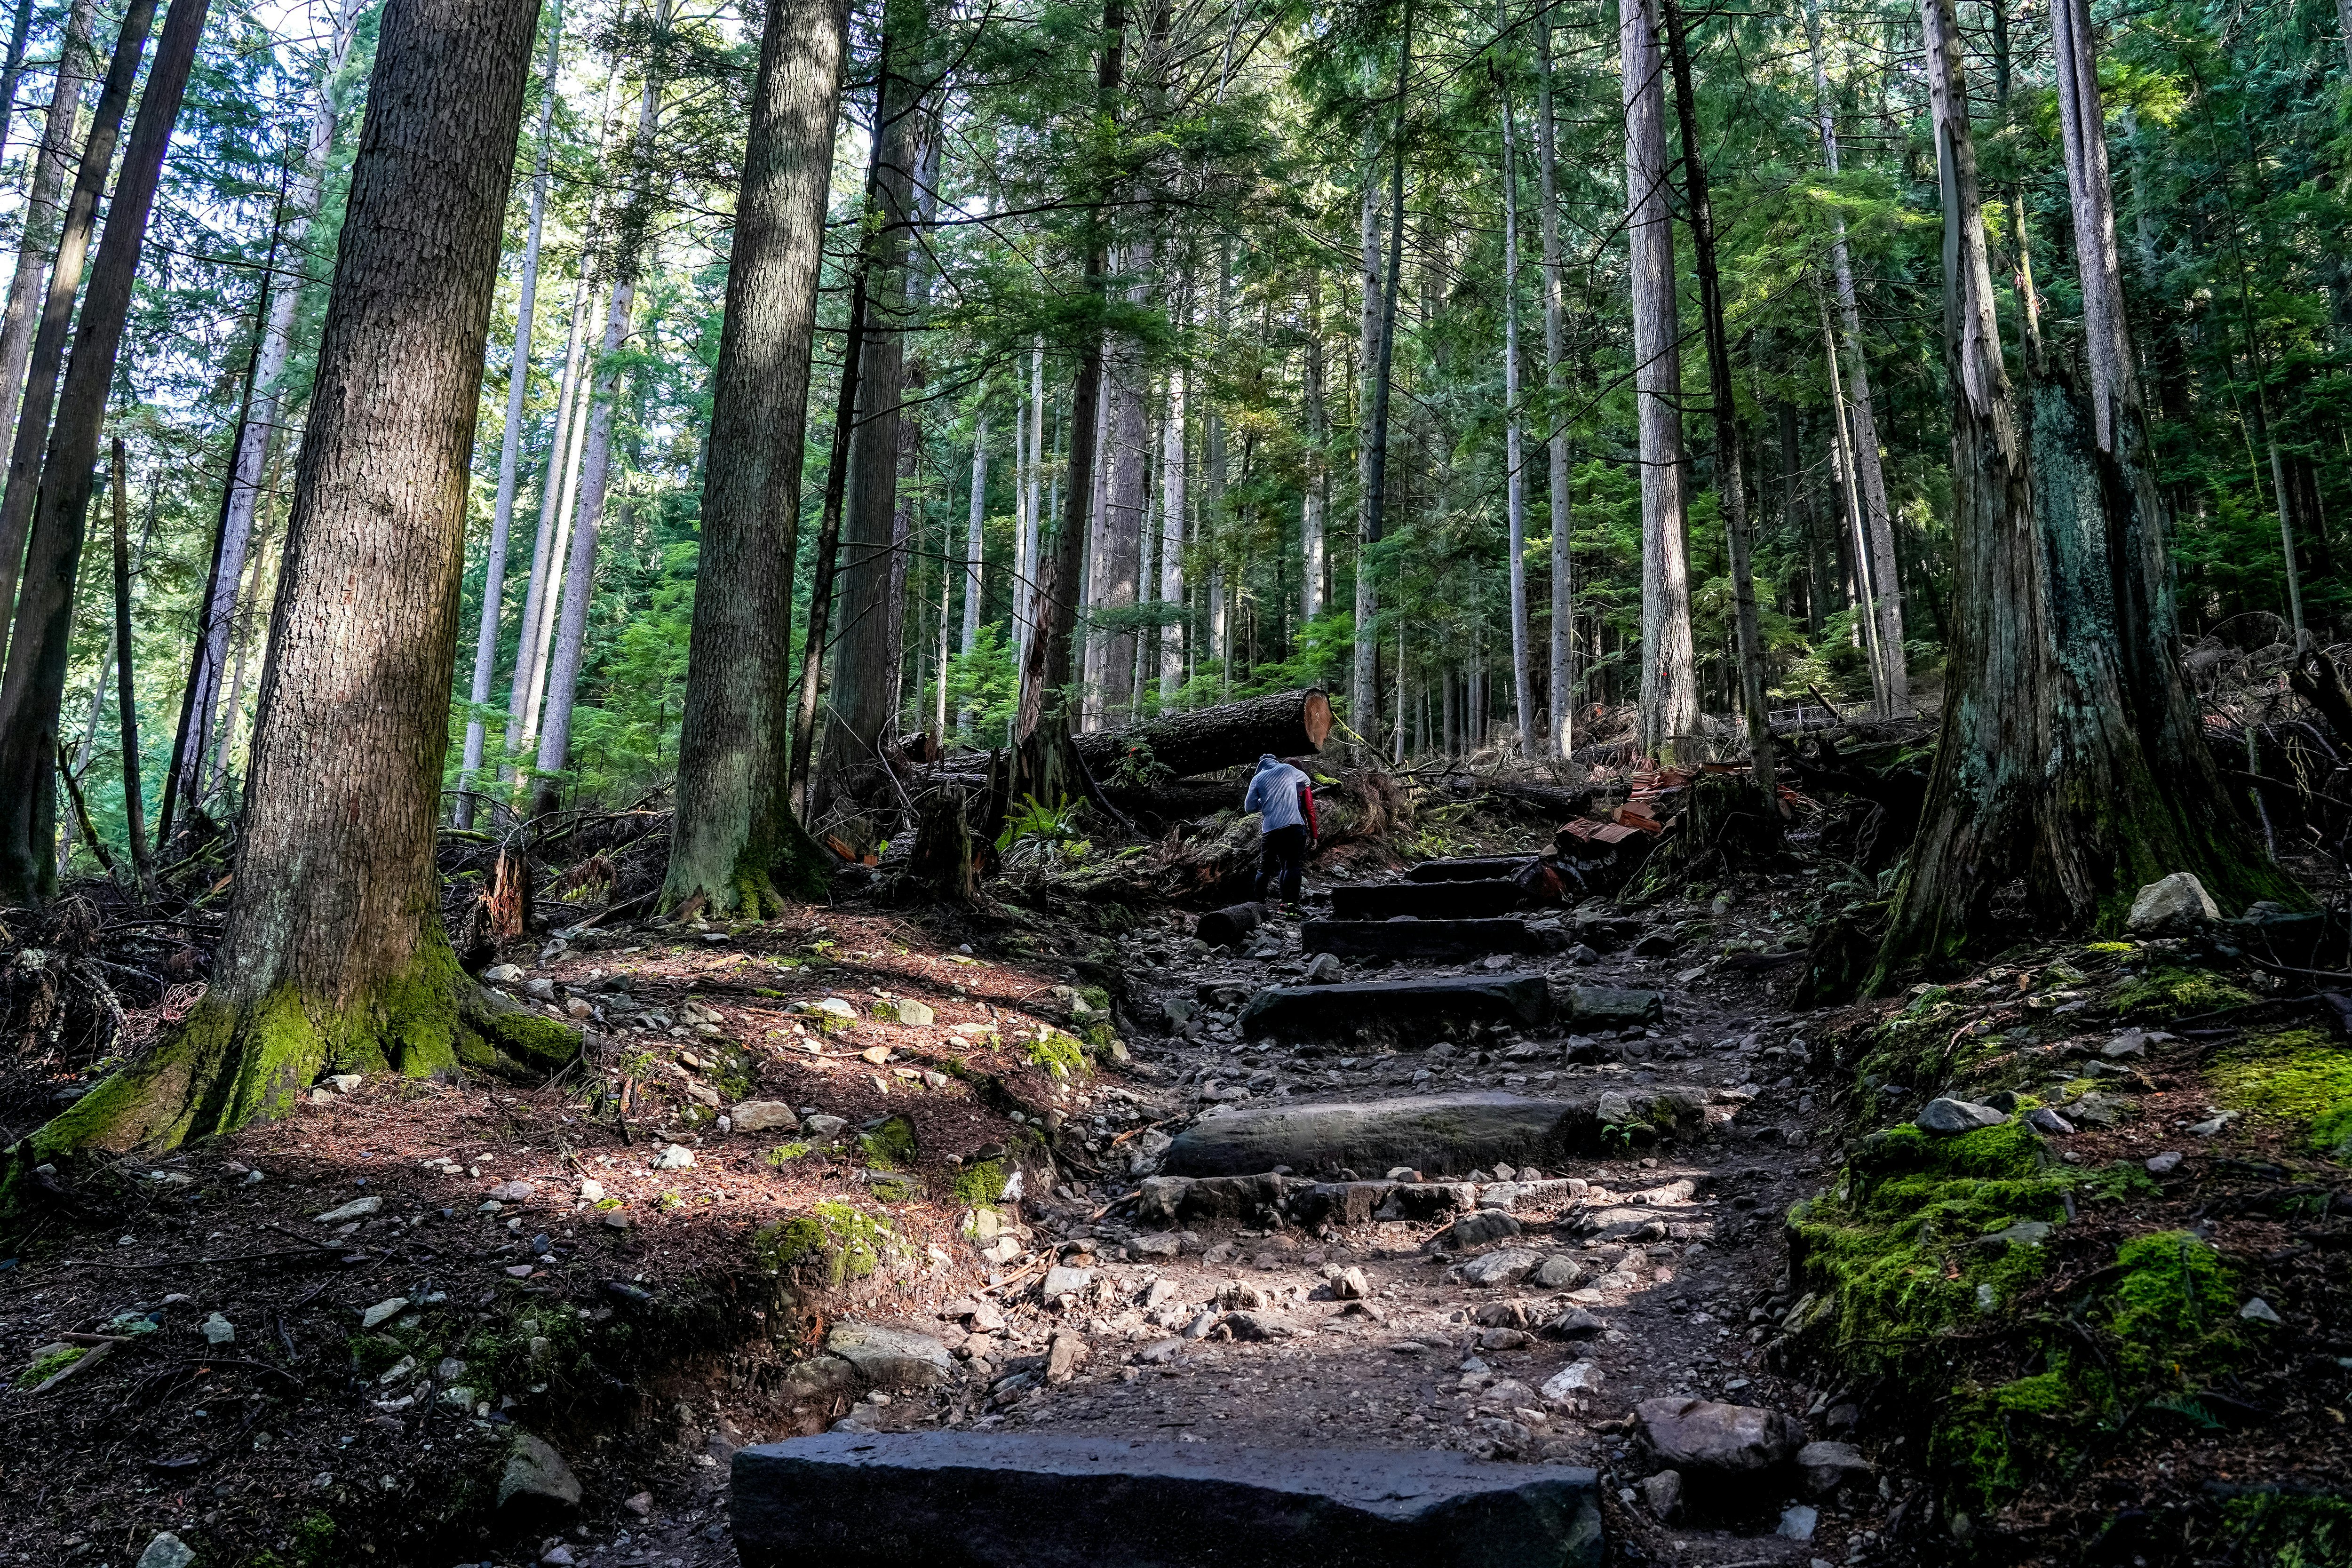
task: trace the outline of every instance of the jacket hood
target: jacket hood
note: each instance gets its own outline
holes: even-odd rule
[[[1272,754],[1262,754],[1258,762],[1258,771],[1262,773],[1283,765],[1279,758]]]

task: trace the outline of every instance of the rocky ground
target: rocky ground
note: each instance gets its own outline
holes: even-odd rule
[[[589,931],[509,958],[492,981],[591,1031],[583,1067],[546,1088],[327,1081],[290,1118],[178,1156],[60,1173],[53,1203],[0,1260],[0,1350],[22,1369],[5,1400],[23,1478],[5,1552],[22,1562],[176,1566],[165,1531],[209,1563],[541,1562],[677,1567],[733,1562],[725,1479],[736,1447],[821,1430],[1047,1432],[1255,1447],[1419,1447],[1596,1471],[1615,1559],[1709,1565],[1994,1559],[2271,1562],[2269,1542],[2326,1542],[2346,1479],[2343,1172],[2307,1131],[2352,1085],[2331,1037],[2286,1029],[2328,1017],[2187,940],[2021,951],[1968,983],[1835,1013],[1790,1003],[1820,908],[1808,870],[1729,879],[1628,915],[1600,900],[1529,914],[1532,950],[1451,962],[1312,959],[1300,939],[1339,887],[1395,874],[1368,847],[1311,879],[1307,908],[1215,949],[1170,909],[1020,913],[1011,922],[814,908],[758,928]],[[1171,1174],[1265,1110],[1340,1101],[1370,1110],[1476,1091],[1581,1106],[1575,1149],[1517,1165],[1423,1134],[1416,1166]],[[1265,986],[1540,975],[1551,1019],[1358,1025],[1339,1007],[1255,1039],[1245,1014]],[[104,1067],[52,1054],[43,1069],[68,1093]],[[2160,1280],[2130,1247],[2168,1237]]]

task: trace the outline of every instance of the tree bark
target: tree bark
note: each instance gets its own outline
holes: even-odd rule
[[[1377,736],[1376,663],[1377,659],[1377,596],[1372,588],[1370,547],[1380,543],[1384,523],[1388,439],[1396,315],[1402,269],[1407,92],[1410,83],[1414,14],[1412,0],[1407,0],[1403,14],[1396,83],[1389,199],[1390,226],[1372,384],[1370,419],[1367,435],[1358,584],[1357,681],[1368,699],[1362,712],[1350,711],[1349,721],[1370,742]]]
[[[553,562],[562,558],[563,520],[569,517],[562,505],[574,445],[574,415],[590,303],[585,272],[576,278],[569,316],[570,325],[545,468],[541,483],[541,504],[509,683],[507,722],[502,738],[501,780],[509,783],[515,778],[512,759],[536,725],[535,690],[539,682],[545,613],[553,607],[547,594]]]
[[[463,974],[439,922],[434,839],[463,574],[466,497],[491,302],[538,0],[390,0],[385,6],[294,491],[279,613],[273,626],[234,893],[213,984],[182,1027],[136,1066],[102,1084],[29,1140],[33,1154],[167,1146],[280,1112],[325,1068],[425,1074],[474,1067],[556,1066],[577,1051],[571,1030],[494,1001]]]
[[[1308,269],[1308,295],[1303,359],[1306,424],[1306,466],[1301,517],[1301,562],[1300,616],[1302,629],[1323,612],[1328,568],[1326,537],[1328,424],[1324,363],[1322,275],[1319,266]],[[1172,450],[1177,462],[1181,460],[1181,437]],[[1177,383],[1171,379],[1171,417]]]
[[[1109,446],[1104,480],[1103,549],[1097,559],[1093,598],[1097,609],[1133,610],[1141,599],[1141,541],[1146,521],[1150,456],[1146,414],[1148,393],[1142,342],[1121,333],[1112,367],[1108,424]],[[1132,719],[1129,707],[1139,638],[1131,626],[1098,635],[1097,703],[1105,724]],[[1130,308],[1139,311],[1149,303],[1154,247],[1148,236],[1126,248],[1123,266],[1132,276],[1127,296]]]
[[[520,262],[516,333],[509,364],[509,393],[490,537],[488,547],[470,699],[474,710],[468,715],[453,819],[460,828],[471,826],[474,814],[473,784],[482,763],[486,729],[482,711],[488,705],[494,675],[531,350],[540,254],[548,187],[552,124],[562,32],[562,0],[556,0],[551,20],[525,246]]]
[[[1550,755],[1566,761],[1571,749],[1574,671],[1574,634],[1571,532],[1572,521],[1567,426],[1559,405],[1565,391],[1563,264],[1559,227],[1549,19],[1548,11],[1538,25],[1538,128],[1540,181],[1547,392],[1549,395],[1548,489],[1551,537]]]
[[[823,857],[789,809],[789,701],[793,593],[809,384],[847,16],[845,0],[767,9],[730,254],[701,509],[702,538],[680,740],[677,812],[662,904],[677,909],[694,900],[755,917],[777,908],[780,889],[815,898],[824,891]]]
[[[1717,480],[1726,529],[1734,595],[1738,684],[1750,750],[1752,781],[1760,794],[1764,822],[1776,831],[1780,818],[1765,678],[1765,656],[1754,589],[1750,537],[1727,330],[1717,264],[1709,183],[1697,131],[1696,100],[1683,17],[1677,0],[1661,0],[1675,78],[1678,123],[1709,368],[1716,443]]]
[[[874,768],[895,719],[898,676],[891,625],[900,608],[891,601],[907,336],[910,322],[908,251],[916,213],[916,168],[921,151],[922,60],[929,30],[929,0],[887,0],[882,22],[887,39],[878,81],[870,221],[877,226],[867,252],[866,308],[869,319],[862,347],[857,416],[853,434],[839,573],[840,626],[830,702],[810,816],[814,822],[856,773]]]
[[[1319,752],[1333,722],[1328,699],[1320,689],[1307,689],[1160,716],[1129,728],[1094,732],[1076,739],[1076,751],[1099,777],[1118,767],[1134,747],[1148,748],[1152,762],[1176,778],[1255,763],[1261,755],[1298,756]]]
[[[1516,132],[1514,110],[1505,84],[1501,174],[1504,224],[1504,358],[1509,611],[1511,626],[1515,709],[1518,731],[1517,747],[1522,756],[1534,755],[1536,736],[1526,560],[1526,505],[1517,313],[1518,261]],[[1497,0],[1497,32],[1508,31],[1506,0]]]
[[[130,856],[142,896],[152,899],[153,880],[144,818],[133,651],[131,594],[131,565],[127,533],[127,462],[122,439],[116,437],[111,444],[111,493],[115,662],[120,674],[118,699],[121,754],[121,766]]]
[[[156,0],[129,0],[64,217],[27,364],[21,406],[9,405],[17,420],[5,488],[0,490],[0,608],[15,605],[57,395],[96,215],[153,18]]]
[[[963,596],[959,650],[961,657],[970,658],[976,649],[982,614],[987,460],[987,416],[984,405],[975,409],[972,471],[963,566]],[[975,711],[968,708],[959,710],[956,721],[958,732],[969,736],[975,721]],[[1020,478],[1017,450],[1021,437],[1021,421],[1016,402],[1014,425],[1016,506]],[[943,689],[947,679],[943,653],[940,679]]]
[[[23,581],[0,688],[0,904],[44,902],[55,890],[53,760],[58,752],[59,714],[69,658],[76,584],[87,529],[87,513],[107,402],[156,186],[209,5],[209,0],[173,0],[111,195],[108,218],[73,334],[73,346],[38,481]]]
[[[1375,732],[1377,651],[1371,628],[1378,611],[1370,545],[1377,541],[1377,528],[1370,510],[1374,461],[1370,400],[1379,374],[1382,289],[1379,228],[1378,134],[1368,118],[1362,148],[1360,211],[1360,334],[1356,376],[1357,411],[1358,544],[1352,612],[1354,629],[1348,721],[1369,743]]]
[[[1944,213],[1945,334],[1954,433],[1956,584],[1950,680],[1935,774],[1874,979],[1881,988],[1924,966],[1946,966],[1978,944],[2014,942],[2021,926],[2117,928],[2137,888],[2174,871],[2193,871],[2228,910],[2259,896],[2295,896],[2281,876],[2261,862],[2218,777],[2173,657],[2157,493],[2139,457],[2138,406],[2127,382],[2110,388],[2116,449],[2101,449],[2088,396],[2057,371],[2032,384],[2031,431],[2022,430],[1999,341],[1952,0],[1922,0]],[[2084,134],[2099,133],[2086,32],[2073,61],[2062,23],[2059,72]],[[1992,914],[1996,893],[2021,879],[2021,909]],[[2122,363],[2130,363],[2120,315],[2102,325]],[[2075,190],[2096,221],[2099,194]]]
[[[1187,593],[1183,554],[1188,486],[1186,433],[1188,386],[1186,368],[1181,364],[1171,367],[1168,386],[1168,405],[1163,426],[1161,547],[1160,599],[1172,609],[1186,605]],[[1162,710],[1174,709],[1184,680],[1185,626],[1172,617],[1160,630],[1159,693]]]
[[[44,269],[54,254],[61,216],[59,203],[68,165],[74,158],[81,96],[95,68],[91,32],[96,0],[72,0],[61,37],[57,79],[47,108],[25,211],[24,228],[4,314],[0,316],[0,420],[15,416],[19,405],[37,325]],[[30,10],[29,2],[20,9],[20,16]]]
[[[1629,247],[1643,514],[1642,665],[1639,737],[1644,752],[1669,761],[1678,742],[1698,732],[1696,676],[1690,617],[1675,269],[1664,123],[1664,65],[1651,0],[1620,0],[1621,65],[1625,121]]]

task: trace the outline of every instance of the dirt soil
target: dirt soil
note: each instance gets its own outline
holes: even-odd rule
[[[1559,950],[1468,965],[1349,962],[1347,979],[1502,971],[1664,992],[1663,1023],[1595,1034],[1459,1026],[1329,1045],[1247,1041],[1235,1015],[1257,986],[1305,978],[1297,920],[1275,921],[1245,952],[1207,951],[1183,911],[1154,908],[984,921],[859,907],[806,908],[760,927],[601,930],[509,952],[507,988],[588,1028],[583,1065],[536,1089],[487,1081],[323,1083],[289,1117],[154,1163],[132,1158],[62,1173],[51,1205],[0,1240],[0,1357],[23,1373],[1,1397],[17,1462],[0,1562],[128,1566],[159,1530],[184,1537],[205,1564],[728,1563],[726,1462],[735,1447],[814,1431],[985,1427],[1271,1445],[1431,1447],[1600,1468],[1615,1561],[1724,1565],[1897,1563],[1975,1552],[2007,1561],[2075,1562],[2116,1518],[2137,1517],[2118,1563],[2175,1561],[2160,1522],[2217,1485],[2288,1481],[2340,1494],[2347,1482],[2343,1176],[2257,1116],[2192,1139],[2177,1125],[2208,1111],[2202,1040],[2176,1042],[2141,1065],[2135,1117],[2053,1142],[2092,1166],[2185,1149],[2175,1173],[2055,1233],[2054,1300],[2105,1266],[2122,1234],[2200,1226],[2292,1336],[2244,1376],[2246,1417],[2122,1432],[2075,1475],[1958,1532],[1937,1514],[1914,1416],[1780,1334],[1794,1296],[1780,1215],[1833,1185],[1860,1121],[1847,1072],[1822,1043],[1887,1011],[1798,1012],[1789,1003],[1812,915],[1807,870],[1721,883],[1706,903],[1654,906],[1602,952],[1574,945],[1602,901],[1563,911]],[[1559,1283],[1477,1287],[1459,1272],[1478,1253],[1422,1222],[1302,1229],[1276,1215],[1174,1230],[1138,1216],[1131,1198],[1180,1125],[1213,1106],[1497,1088],[1528,1094],[1652,1085],[1706,1089],[1705,1133],[1515,1178],[1577,1178],[1508,1210]],[[1670,1394],[1767,1407],[1860,1447],[1873,1472],[1829,1495],[1694,1488],[1672,1519],[1652,1510],[1632,1406]],[[820,1344],[844,1320],[893,1324],[939,1338],[955,1371],[932,1388],[865,1391],[827,1373]],[[583,1493],[576,1514],[498,1497],[519,1430],[559,1449]],[[102,1067],[30,1037],[0,1081],[0,1105],[38,1105]],[[1366,846],[1310,876],[1310,914],[1333,881],[1393,874]],[[841,1122],[747,1133],[744,1106],[771,1101]],[[1972,1016],[2011,1026],[2007,974]],[[1969,1371],[2002,1377],[1997,1345],[1969,1345]],[[1056,1263],[1083,1281],[1048,1300],[1039,1287]]]

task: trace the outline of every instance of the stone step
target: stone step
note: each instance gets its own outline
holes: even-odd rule
[[[1568,988],[1567,1003],[1568,1023],[1571,1029],[1618,1028],[1663,1022],[1664,994],[1653,990],[1578,985]]]
[[[1534,1026],[1545,1023],[1550,1015],[1549,986],[1541,973],[1499,973],[1495,975],[1428,978],[1268,988],[1255,994],[1242,1012],[1240,1022],[1244,1036],[1254,1038],[1275,1034],[1302,1037],[1343,1033],[1367,1025],[1479,1021]]]
[[[1528,863],[1532,856],[1466,858],[1425,861],[1408,868],[1404,874],[1408,881],[1421,883],[1514,879]]]
[[[1161,1167],[1171,1176],[1209,1177],[1257,1174],[1286,1167],[1301,1177],[1328,1177],[1347,1169],[1371,1177],[1402,1166],[1433,1176],[1454,1175],[1502,1163],[1558,1172],[1571,1156],[1622,1149],[1622,1141],[1603,1132],[1612,1124],[1642,1123],[1656,1133],[1692,1132],[1703,1126],[1707,1093],[1702,1089],[1678,1087],[1643,1089],[1599,1089],[1559,1098],[1535,1099],[1497,1091],[1475,1091],[1351,1102],[1295,1102],[1211,1111],[1176,1135]]]
[[[1328,952],[1344,957],[1377,957],[1459,961],[1492,953],[1543,951],[1547,944],[1542,934],[1530,931],[1524,920],[1497,918],[1473,920],[1345,921],[1309,921],[1301,925],[1302,949],[1307,952]]]
[[[1588,1468],[1484,1463],[1456,1453],[1399,1449],[1262,1449],[1101,1437],[943,1432],[903,1435],[835,1433],[740,1449],[732,1459],[730,1520],[743,1568],[1599,1568],[1605,1549],[1595,1472]]]
[[[1501,915],[1520,908],[1524,900],[1521,889],[1507,879],[1434,883],[1416,882],[1334,886],[1331,890],[1333,918],[1343,920],[1388,920],[1401,915],[1424,920],[1477,919]]]

